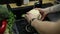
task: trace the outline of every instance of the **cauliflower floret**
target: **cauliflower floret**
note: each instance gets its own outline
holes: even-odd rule
[[[35,15],[39,15],[39,19],[41,19],[42,16],[41,15],[39,11],[40,10],[33,9],[28,12]]]

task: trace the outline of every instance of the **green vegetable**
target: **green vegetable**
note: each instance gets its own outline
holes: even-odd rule
[[[12,14],[11,10],[8,10],[7,5],[0,5],[0,14],[4,15],[2,16],[4,17],[0,17],[0,20],[4,19],[5,17],[9,18],[7,20],[8,22],[5,33],[3,34],[13,34],[12,29],[12,27],[15,21],[15,17],[13,13]]]

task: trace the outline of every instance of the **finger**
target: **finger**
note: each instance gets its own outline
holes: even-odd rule
[[[27,21],[28,19],[28,17],[26,13],[25,18]]]
[[[27,15],[32,14],[29,12],[27,12]]]
[[[25,18],[27,18],[26,14],[25,13]]]
[[[42,16],[41,20],[43,21],[48,14],[46,14]]]
[[[25,18],[28,19],[29,17],[28,13],[27,15],[26,13]]]
[[[26,13],[25,16],[26,20],[28,17]]]
[[[29,15],[26,14],[26,17],[25,17],[28,22],[30,22],[30,18]]]

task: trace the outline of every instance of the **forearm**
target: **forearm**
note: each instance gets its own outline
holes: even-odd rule
[[[47,13],[56,12],[60,11],[60,4],[55,5],[50,7],[48,7],[44,9]]]
[[[57,24],[53,22],[44,21],[34,20],[31,24],[38,32],[39,33],[48,33],[53,32],[57,30],[57,25],[56,27]]]

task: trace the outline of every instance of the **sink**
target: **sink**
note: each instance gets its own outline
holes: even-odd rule
[[[30,28],[29,28],[32,32],[27,32],[25,28],[26,28],[26,25],[28,25],[28,24],[25,18],[21,17],[22,16],[22,14],[26,14],[26,12],[28,12],[29,10],[33,9],[33,6],[27,6],[27,7],[12,8],[13,12],[16,15],[16,20],[13,26],[13,28],[12,27],[14,34],[38,34],[38,32],[34,28],[32,28],[32,26],[29,26]],[[54,5],[50,3],[42,5],[42,8],[45,8]],[[48,17],[45,18],[45,20],[48,20],[49,21]],[[31,30],[31,29],[33,29]],[[32,30],[34,30],[32,31]],[[33,32],[34,31],[34,32]]]

